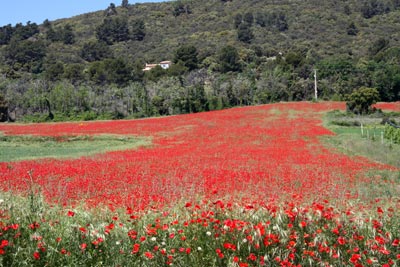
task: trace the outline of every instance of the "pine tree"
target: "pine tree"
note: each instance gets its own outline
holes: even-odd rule
[[[128,0],[122,0],[122,2],[121,6],[124,8],[128,8],[129,5]]]

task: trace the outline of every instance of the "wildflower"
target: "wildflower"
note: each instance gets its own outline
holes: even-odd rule
[[[353,254],[351,258],[350,257],[350,261],[354,264],[358,262],[356,261],[358,261],[361,259],[361,255],[359,254]]]
[[[252,261],[256,261],[257,260],[257,256],[253,253],[250,253],[250,254],[247,259],[251,260]]]
[[[337,241],[340,245],[344,245],[346,243],[346,239],[344,237],[340,236],[341,237],[338,237]]]
[[[80,248],[83,252],[87,247],[87,244],[86,243],[82,243],[80,246]]]
[[[236,251],[236,246],[234,244],[230,243],[224,243],[224,245],[223,245],[225,249],[230,249],[228,250]]]
[[[4,248],[4,247],[8,246],[9,242],[8,240],[2,240],[0,244],[0,248]]]
[[[133,245],[132,254],[135,254],[139,252],[140,248],[140,244],[137,243]]]
[[[35,222],[31,224],[30,223],[29,228],[32,228],[30,229],[34,230],[40,227],[40,224],[36,222]]]
[[[39,260],[40,259],[40,255],[39,252],[35,251],[33,254],[33,256],[35,260]]]
[[[74,217],[75,213],[76,212],[70,211],[68,211],[67,214],[68,217]]]
[[[154,257],[154,255],[150,252],[146,252],[144,253],[145,257],[147,257],[149,259],[153,259]]]

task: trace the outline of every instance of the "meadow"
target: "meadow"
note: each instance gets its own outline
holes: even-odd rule
[[[368,155],[347,153],[343,149],[343,141],[349,138],[325,127],[324,118],[329,111],[346,109],[343,102],[300,103],[282,103],[160,118],[133,120],[38,124],[0,124],[1,137],[18,144],[19,140],[29,135],[31,145],[39,140],[51,141],[57,155],[53,158],[46,155],[28,160],[1,160],[0,165],[0,266],[284,266],[400,266],[400,182],[399,167],[392,161],[368,159]],[[78,147],[90,147],[84,156],[79,153],[65,155],[57,143],[78,139]],[[381,103],[377,107],[385,110],[400,111],[400,103]],[[399,146],[392,144],[388,150],[395,158],[399,153]],[[106,140],[96,148],[92,148],[91,138]],[[119,148],[114,142],[123,136],[130,137]]]

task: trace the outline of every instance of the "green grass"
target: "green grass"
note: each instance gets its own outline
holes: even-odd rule
[[[400,168],[400,145],[391,143],[390,140],[385,139],[381,140],[381,134],[384,130],[384,125],[381,125],[382,117],[369,116],[360,118],[344,113],[335,111],[329,113],[325,116],[324,123],[325,127],[333,131],[337,135],[327,137],[323,139],[326,144],[333,147],[346,154],[352,156],[361,156],[366,157],[376,162],[387,164]],[[391,113],[391,117],[398,119],[400,115]],[[363,135],[361,131],[361,126],[355,126],[363,124]],[[382,114],[383,118],[386,114]]]
[[[133,149],[143,146],[147,146],[151,144],[151,139],[144,137],[109,135],[87,136],[42,137],[36,136],[4,136],[0,135],[0,162],[6,162],[24,160],[31,160],[45,158],[78,158],[84,156],[89,156],[100,153],[122,150]]]

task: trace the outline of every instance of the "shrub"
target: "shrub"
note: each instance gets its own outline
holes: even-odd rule
[[[378,90],[374,88],[362,87],[361,87],[349,95],[346,96],[346,102],[347,110],[356,114],[367,114],[371,113],[372,109],[372,105],[378,102],[379,100],[379,94]]]

